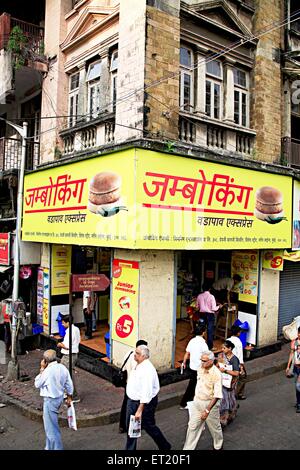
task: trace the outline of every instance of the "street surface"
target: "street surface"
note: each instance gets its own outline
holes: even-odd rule
[[[224,450],[300,450],[300,414],[296,414],[294,406],[295,398],[293,379],[285,379],[284,372],[280,372],[246,385],[247,400],[239,401],[240,406],[236,420],[225,429],[224,436]],[[33,421],[25,417],[14,407],[8,405],[0,410],[0,450],[42,450],[44,446],[44,433],[42,423]],[[118,423],[105,426],[82,428],[75,432],[66,428],[62,429],[63,442],[66,450],[119,450],[124,449],[125,435],[118,433]],[[175,406],[156,413],[157,423],[173,446],[172,450],[182,450],[188,419],[188,410],[179,410],[179,406]],[[144,433],[138,444],[138,450],[155,450],[156,446],[150,438]],[[212,448],[212,442],[209,433],[206,429],[196,449],[203,450]]]

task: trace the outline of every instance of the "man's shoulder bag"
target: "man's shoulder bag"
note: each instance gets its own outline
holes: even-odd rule
[[[120,369],[120,370],[115,373],[112,377],[112,382],[115,387],[126,387],[127,379],[127,371],[123,369],[132,353],[134,352],[132,351],[131,351],[125,360]]]

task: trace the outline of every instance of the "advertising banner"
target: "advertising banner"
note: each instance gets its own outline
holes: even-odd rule
[[[0,265],[10,265],[10,233],[0,233]]]
[[[44,267],[42,272],[43,278],[43,297],[42,302],[43,308],[42,306],[43,318],[43,325],[44,333],[49,334],[49,299],[50,295],[49,284],[49,269]]]
[[[37,323],[42,326],[43,324],[43,305],[44,289],[43,268],[39,266],[37,276]]]
[[[133,149],[73,163],[35,172],[25,176],[23,223],[23,240],[67,244],[148,249],[277,249],[292,247],[292,177],[257,171],[141,149]]]
[[[134,168],[134,154],[127,151],[99,157],[32,173],[25,176],[24,185],[23,225],[22,240],[29,241],[97,246],[124,247],[133,247],[135,238]]]
[[[113,340],[117,341],[130,346],[134,348],[138,337],[138,319],[139,297],[139,262],[115,259],[113,260],[112,271],[113,278],[112,285],[112,315],[111,336]]]
[[[295,180],[294,179],[293,187],[294,191],[293,192],[293,238],[292,249],[295,250],[299,250],[300,248],[300,182]]]
[[[286,248],[291,246],[292,178],[284,176],[245,169],[198,160],[156,153],[138,149],[137,202],[137,219],[139,223],[139,248],[208,249],[231,249]]]
[[[69,289],[71,270],[71,261],[72,247],[70,246],[52,245],[52,250],[51,289],[51,294],[56,295],[69,294]]]
[[[258,274],[259,258],[259,254],[257,250],[246,250],[241,251],[232,251],[232,277],[234,274],[238,274],[241,276],[242,280],[239,286],[239,300],[242,301],[257,304],[258,286]]]
[[[283,250],[267,250],[262,252],[262,267],[268,269],[276,270],[278,271],[282,271],[283,269],[284,260],[283,256],[284,254]]]

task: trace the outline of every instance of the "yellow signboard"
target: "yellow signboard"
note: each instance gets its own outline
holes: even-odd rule
[[[23,223],[23,240],[67,244],[149,249],[275,249],[291,247],[292,203],[292,177],[257,171],[141,149],[133,149],[108,155],[97,157],[32,173],[25,176]]]
[[[234,274],[238,274],[241,276],[242,280],[239,286],[239,300],[242,301],[257,304],[258,274],[258,268],[259,254],[257,250],[245,250],[241,251],[232,251],[232,277]]]
[[[56,295],[69,294],[70,286],[71,264],[71,260],[72,246],[52,245],[52,250],[51,289],[51,294]]]
[[[270,248],[286,248],[291,246],[292,182],[292,178],[288,177],[213,163],[206,161],[156,153],[138,149],[137,180],[137,215],[139,226],[139,248],[182,249],[245,249]]]
[[[138,319],[139,285],[139,263],[134,261],[128,261],[117,259],[113,259],[112,274],[113,278],[112,285],[112,332],[111,336],[113,340],[126,344],[134,348],[138,337]]]
[[[24,186],[23,227],[22,240],[66,244],[118,247],[133,247],[135,239],[134,163],[134,155],[132,151],[125,151],[108,156],[103,156],[56,167],[47,170],[37,171],[25,176]]]
[[[284,254],[283,250],[266,250],[262,252],[262,267],[266,269],[270,269],[280,271],[284,270],[283,269],[284,260],[283,255]]]

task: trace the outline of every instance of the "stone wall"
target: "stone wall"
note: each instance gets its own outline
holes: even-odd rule
[[[147,89],[145,96],[145,129],[155,136],[161,136],[170,139],[178,139],[178,121],[179,99],[179,74],[180,26],[179,17],[169,13],[150,6],[147,6],[147,13],[146,46],[145,79],[145,86],[149,85],[158,80],[164,80],[159,84]],[[180,14],[178,10],[174,9],[173,12]],[[173,6],[178,2],[172,2]]]
[[[282,122],[281,111],[282,89],[280,59],[280,48],[282,47],[283,33],[283,28],[279,28],[261,37],[258,42],[256,53],[251,94],[251,123],[250,127],[255,129],[257,133],[255,158],[262,161],[271,162],[279,162],[281,153],[281,130]],[[256,0],[255,4],[256,8],[254,19],[254,35],[260,34],[265,29],[269,29],[273,23],[283,19],[283,2],[280,0]]]

